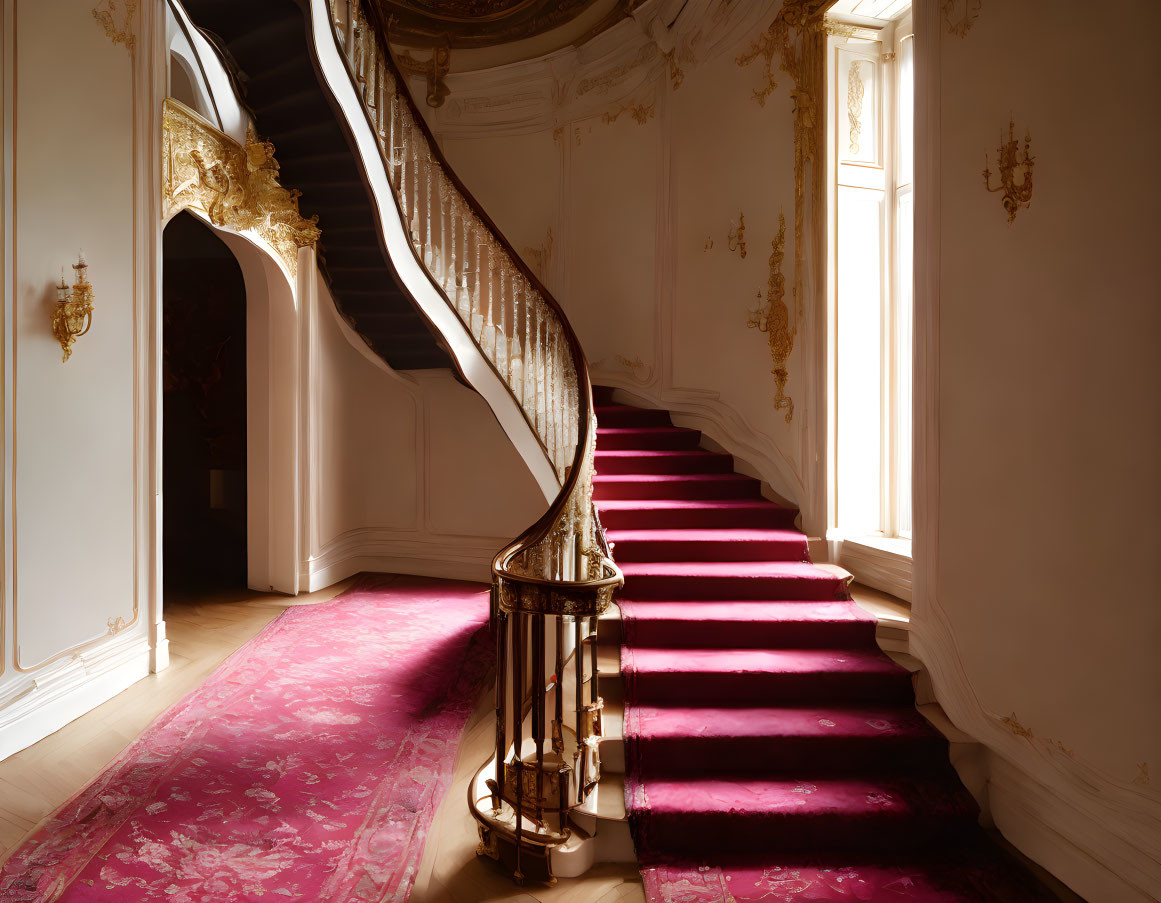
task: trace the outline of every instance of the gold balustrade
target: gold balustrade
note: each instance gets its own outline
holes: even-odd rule
[[[510,868],[515,879],[552,880],[551,852],[568,844],[577,831],[569,815],[587,803],[600,775],[601,701],[597,660],[597,622],[623,581],[609,554],[591,499],[596,430],[588,366],[578,340],[557,302],[513,249],[448,164],[413,101],[388,46],[376,8],[363,0],[329,0],[334,36],[376,135],[400,216],[418,261],[518,404],[560,482],[560,491],[542,518],[497,554],[493,562],[492,620],[497,652],[495,754],[480,769],[469,791],[469,807],[480,828],[481,850]]]

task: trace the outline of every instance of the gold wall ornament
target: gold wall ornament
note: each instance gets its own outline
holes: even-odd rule
[[[751,312],[746,325],[767,334],[769,347],[773,366],[771,370],[775,383],[774,410],[786,410],[785,419],[788,425],[792,420],[794,411],[793,399],[784,392],[788,378],[787,361],[794,347],[798,323],[790,324],[789,310],[785,302],[785,280],[782,270],[786,232],[784,216],[780,210],[778,232],[772,241],[765,309],[760,306]]]
[[[731,224],[727,236],[727,246],[731,252],[739,252],[741,259],[745,259],[746,255],[745,228],[744,213],[740,213],[739,218],[739,224],[735,227]]]
[[[625,113],[629,113],[632,119],[642,126],[655,115],[655,103],[646,104],[626,104],[616,111],[602,113],[602,123],[610,124],[616,121]]]
[[[824,114],[826,37],[828,28],[824,15],[835,0],[786,0],[770,25],[752,44],[749,50],[736,58],[737,65],[745,67],[762,58],[764,69],[764,85],[752,94],[761,107],[777,85],[773,73],[773,60],[777,54],[781,71],[789,75],[792,83],[794,158],[794,216],[793,317],[783,300],[784,281],[779,270],[776,305],[768,306],[769,317],[752,325],[770,332],[771,353],[775,363],[776,408],[787,408],[786,421],[792,420],[793,402],[783,391],[788,376],[786,365],[803,312],[805,291],[807,198],[815,214],[811,224],[812,265],[816,284],[824,284],[825,219],[817,213],[825,208],[825,168],[822,164],[826,119]],[[771,277],[767,303],[775,288],[774,265],[781,266],[781,246],[771,256]],[[783,231],[783,219],[780,212],[780,235]]]
[[[93,17],[103,28],[107,36],[113,43],[124,45],[131,55],[135,52],[135,36],[133,32],[133,22],[138,6],[138,0],[123,0],[123,4],[115,0],[103,0],[92,11]]]
[[[299,248],[316,246],[321,233],[317,225],[317,215],[307,219],[299,212],[299,191],[285,188],[279,183],[279,169],[272,142],[259,140],[251,129],[244,147],[214,127],[192,110],[172,98],[167,98],[164,105],[162,183],[165,218],[187,208],[201,210],[214,225],[234,230],[255,232],[274,248],[292,276],[296,274]]]
[[[849,128],[849,153],[855,156],[859,153],[865,90],[861,72],[862,61],[852,61],[848,70],[847,101],[847,108]]]
[[[87,264],[83,251],[78,254],[78,262],[72,266],[75,271],[75,281],[70,291],[65,279],[63,266],[60,281],[56,288],[58,297],[52,311],[52,323],[53,333],[63,349],[62,362],[67,362],[71,356],[73,345],[77,338],[86,334],[91,327],[94,302],[93,290],[87,276]]]
[[[962,38],[966,36],[979,15],[983,0],[942,0],[942,16],[948,33]]]
[[[541,282],[546,282],[553,257],[554,243],[555,239],[552,227],[548,226],[546,239],[538,247],[526,246],[522,249],[522,256]]]
[[[988,156],[985,151],[985,168],[982,173],[988,192],[1002,192],[1002,205],[1008,216],[1009,226],[1013,223],[1019,209],[1030,205],[1033,187],[1032,173],[1035,159],[1030,153],[1030,133],[1026,131],[1022,153],[1014,132],[1014,120],[1010,120],[1008,139],[1005,143],[1001,130],[1000,144],[997,150],[997,159],[1000,170],[1000,182],[996,187],[992,187],[990,182],[992,174],[989,168]],[[1021,177],[1019,184],[1015,183],[1018,170]]]
[[[123,617],[119,617],[107,619],[107,636],[114,636],[129,626]]]
[[[1144,786],[1148,786],[1150,783],[1149,766],[1147,762],[1137,763],[1138,771],[1137,776],[1133,778],[1132,783],[1136,785]]]
[[[672,90],[676,91],[682,84],[684,80],[684,72],[680,67],[677,61],[677,56],[676,47],[667,52],[660,54],[666,63]]]
[[[432,47],[432,57],[428,60],[420,60],[406,52],[398,54],[396,61],[399,67],[405,75],[420,75],[426,77],[426,104],[433,108],[441,107],[451,93],[444,80],[450,70],[450,46],[445,43]]]

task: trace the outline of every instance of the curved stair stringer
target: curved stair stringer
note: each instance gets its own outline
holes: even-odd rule
[[[305,0],[314,59],[321,81],[328,90],[353,141],[376,206],[377,218],[388,253],[401,281],[422,313],[442,336],[464,380],[482,396],[532,474],[547,501],[555,500],[562,485],[546,452],[515,397],[487,359],[449,301],[418,260],[398,210],[396,196],[388,180],[378,144],[357,89],[353,83],[344,57],[335,40],[327,0]]]

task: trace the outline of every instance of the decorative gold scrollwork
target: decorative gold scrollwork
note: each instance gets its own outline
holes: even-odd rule
[[[789,312],[784,299],[785,291],[785,279],[781,271],[784,254],[785,235],[786,231],[784,216],[780,210],[778,233],[772,241],[772,250],[769,260],[769,274],[765,310],[760,307],[750,313],[747,325],[767,334],[773,366],[771,370],[776,386],[774,405],[775,410],[786,409],[785,420],[789,424],[793,418],[794,408],[793,399],[784,392],[788,377],[786,362],[794,347],[797,325],[789,323]]]
[[[862,61],[852,61],[848,71],[847,107],[849,130],[849,152],[853,155],[858,155],[860,151],[860,139],[861,135],[865,88],[861,73]]]
[[[257,233],[277,252],[291,274],[297,274],[298,249],[315,246],[321,234],[316,216],[306,219],[298,209],[298,190],[286,189],[278,182],[279,168],[272,143],[258,139],[251,130],[244,147],[213,127],[192,110],[172,98],[166,98],[163,119],[163,201],[167,217],[185,208],[199,209],[216,226]]]
[[[982,173],[988,192],[1002,192],[1002,204],[1008,215],[1008,224],[1012,224],[1019,209],[1030,205],[1033,187],[1032,175],[1035,159],[1030,152],[1030,133],[1026,131],[1023,150],[1020,150],[1020,143],[1014,134],[1014,120],[1010,120],[1008,139],[1005,143],[1001,132],[1000,145],[997,151],[997,158],[1000,169],[1000,183],[995,187],[991,187],[991,175],[987,154],[985,152],[985,168]],[[1017,185],[1016,180],[1017,170],[1021,170],[1021,181]]]
[[[739,252],[741,259],[745,259],[747,252],[745,238],[745,226],[744,213],[740,213],[739,218],[739,223],[735,228],[732,224],[727,235],[727,246],[731,252]]]
[[[965,37],[979,15],[983,0],[942,0],[942,14],[948,33],[961,38]],[[956,15],[956,7],[963,5],[960,14]]]

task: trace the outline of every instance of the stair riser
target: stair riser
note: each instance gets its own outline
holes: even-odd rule
[[[951,820],[936,816],[850,818],[844,815],[795,816],[788,811],[765,817],[749,817],[740,813],[726,812],[683,814],[675,819],[654,813],[642,819],[637,835],[648,835],[650,848],[665,850],[667,854],[697,858],[704,853],[707,837],[715,837],[714,848],[725,848],[736,854],[767,856],[775,849],[781,857],[787,853],[816,853],[820,850],[850,852],[862,855],[897,855],[901,849],[911,853],[952,847],[958,841],[969,836],[974,822],[966,817]]]
[[[629,456],[609,456],[598,452],[595,457],[596,473],[604,475],[645,474],[697,474],[728,473],[733,471],[733,460],[731,456],[711,453],[668,456],[658,456],[642,453]]]
[[[632,540],[620,540],[610,537],[615,542],[614,557],[618,563],[637,562],[714,561],[773,561],[804,562],[809,560],[808,547],[805,539],[728,541]]]
[[[632,678],[640,704],[720,704],[725,700],[735,703],[751,703],[765,705],[822,704],[850,705],[868,703],[901,704],[913,698],[908,674],[875,674],[832,672],[801,674],[755,673],[702,673],[694,680],[684,673],[647,672],[634,674]]]
[[[796,622],[762,623],[730,621],[638,621],[631,628],[634,645],[643,647],[674,648],[806,649],[811,648],[873,648],[875,643],[875,625],[865,622],[846,621],[836,622]]]
[[[598,409],[596,413],[600,426],[606,428],[634,428],[667,427],[672,425],[669,413],[664,410],[639,409],[621,410]]]
[[[841,580],[827,576],[814,579],[772,576],[762,577],[725,576],[715,577],[694,577],[638,574],[625,576],[624,598],[639,600],[657,599],[666,600],[713,600],[717,599],[760,600],[836,601],[846,598],[845,586]]]
[[[789,528],[793,526],[795,512],[770,506],[743,511],[731,509],[657,509],[609,510],[600,512],[601,522],[607,530],[628,529],[747,528]]]
[[[673,430],[656,433],[604,434],[598,432],[597,448],[601,450],[691,450],[698,447],[700,440],[700,432],[696,431]]]
[[[686,479],[652,482],[646,481],[624,480],[613,477],[594,477],[593,490],[593,500],[653,500],[698,501],[757,498],[760,494],[760,482],[750,479],[728,480],[700,479],[695,476]]]
[[[800,737],[716,738],[692,737],[666,738],[628,738],[627,743],[634,749],[633,757],[646,774],[674,777],[714,774],[734,774],[782,772],[791,774],[808,762],[811,777],[825,777],[873,770],[878,774],[931,774],[945,771],[947,767],[947,743],[943,736],[895,738],[885,735],[873,737]]]

